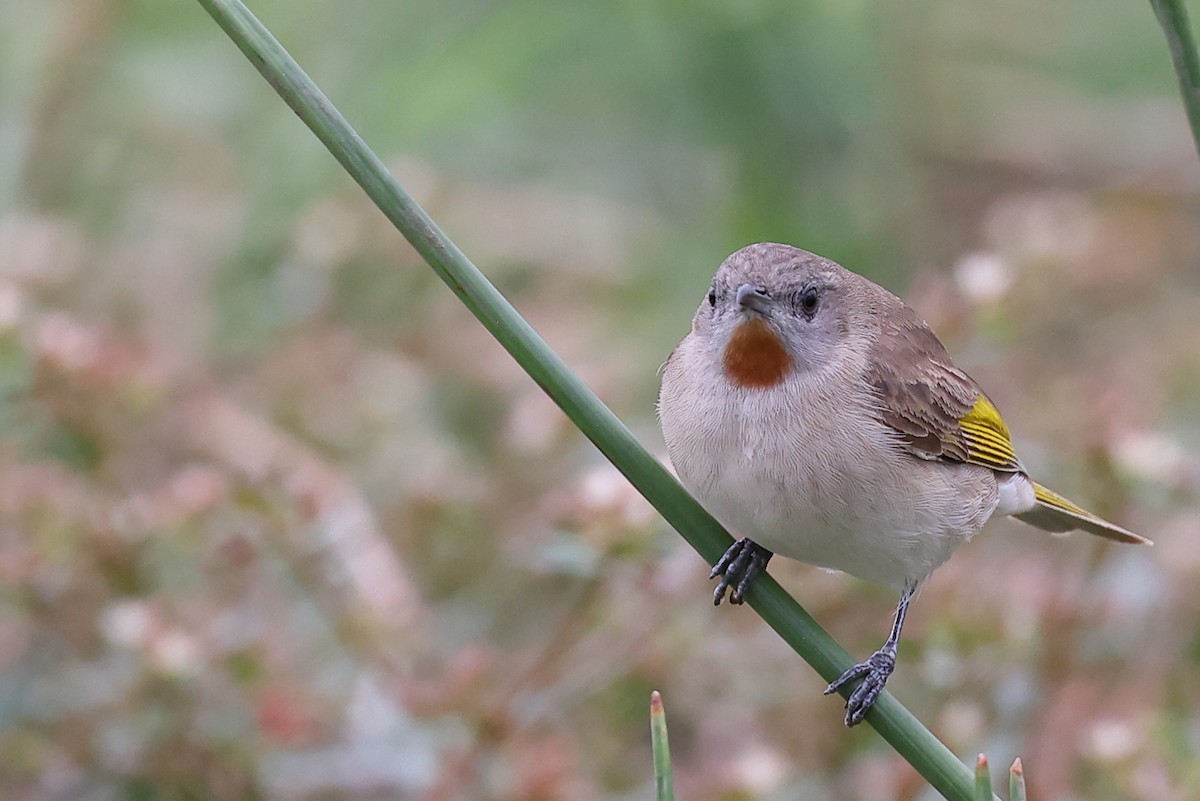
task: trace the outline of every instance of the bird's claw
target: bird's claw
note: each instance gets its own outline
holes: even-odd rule
[[[755,578],[765,568],[774,553],[758,545],[748,538],[742,538],[735,542],[725,553],[713,568],[709,578],[722,577],[714,591],[714,605],[719,605],[728,591],[730,604],[744,604],[745,593]]]
[[[864,662],[858,664],[848,670],[826,688],[825,694],[832,694],[847,684],[861,678],[861,682],[848,697],[845,705],[846,713],[844,722],[847,727],[852,727],[862,722],[867,712],[873,705],[883,690],[888,679],[895,669],[896,654],[893,649],[884,648],[876,652]]]

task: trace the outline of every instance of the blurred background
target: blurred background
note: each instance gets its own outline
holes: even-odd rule
[[[822,681],[746,608],[712,607],[706,566],[595,451],[480,328],[194,2],[7,0],[0,14],[0,795],[13,801],[221,799],[645,799],[653,796],[647,710],[652,688],[666,701],[680,799],[930,799],[927,785],[866,726],[848,732]],[[1157,542],[1141,550],[996,523],[935,575],[912,610],[891,690],[966,760],[984,750],[998,769],[1020,755],[1038,799],[1192,799],[1200,790],[1200,240],[1197,223],[1200,171],[1161,33],[1148,5],[1117,0],[647,2],[263,0],[252,5],[423,205],[653,452],[663,453],[654,413],[659,370],[726,254],[757,239],[794,243],[840,261],[905,296],[1004,411],[1027,466],[1046,482]],[[883,642],[895,599],[891,591],[781,560],[771,570],[857,658]]]

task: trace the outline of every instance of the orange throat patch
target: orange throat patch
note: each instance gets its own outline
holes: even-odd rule
[[[794,362],[769,326],[760,319],[750,319],[738,325],[724,351],[723,364],[725,373],[731,382],[738,386],[752,388],[769,388],[782,382]]]

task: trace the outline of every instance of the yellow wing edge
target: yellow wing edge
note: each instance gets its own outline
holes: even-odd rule
[[[995,405],[981,393],[972,407],[958,422],[968,453],[968,462],[1001,471],[1014,472],[1023,469],[1013,447],[1010,433]]]
[[[1033,481],[1035,496],[1040,506],[1028,512],[1016,515],[1020,520],[1053,532],[1063,532],[1078,529],[1122,543],[1154,545],[1151,540],[1101,518],[1083,508],[1061,495]]]

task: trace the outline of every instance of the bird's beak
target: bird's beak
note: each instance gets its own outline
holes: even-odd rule
[[[736,292],[736,301],[739,307],[752,311],[764,316],[770,314],[771,304],[770,299],[763,288],[753,284],[747,283],[739,286]]]

